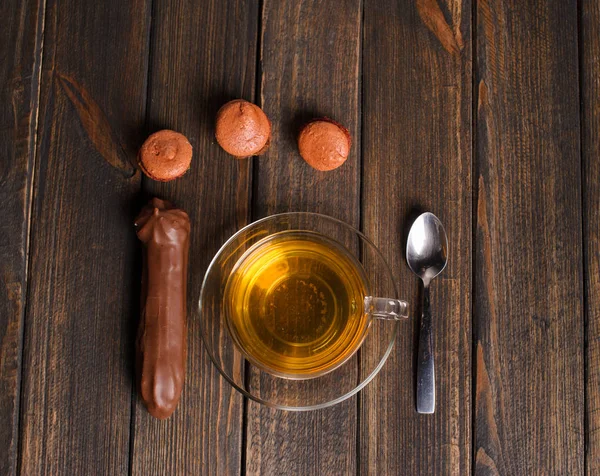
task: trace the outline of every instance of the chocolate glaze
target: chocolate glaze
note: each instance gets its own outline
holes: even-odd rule
[[[186,308],[187,267],[188,259],[190,224],[188,215],[182,210],[174,208],[169,202],[154,198],[142,210],[136,219],[137,235],[144,245],[141,305],[141,315],[136,343],[137,353],[136,363],[140,395],[150,414],[159,419],[168,418],[174,411],[180,398],[184,382],[187,353]]]

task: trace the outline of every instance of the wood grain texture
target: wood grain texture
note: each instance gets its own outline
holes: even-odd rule
[[[143,187],[146,195],[167,199],[187,211],[191,220],[191,235],[188,276],[188,354],[187,373],[182,399],[172,418],[162,422],[154,419],[147,412],[140,399],[136,397],[132,471],[133,475],[198,474],[236,475],[240,473],[243,399],[218,373],[202,346],[197,309],[201,285],[208,264],[219,248],[233,233],[246,224],[249,214],[250,161],[233,159],[219,147],[214,138],[214,121],[218,108],[228,100],[241,97],[250,100],[254,97],[258,11],[256,2],[246,2],[215,0],[202,2],[188,1],[175,3],[169,0],[155,0],[153,5],[152,52],[148,113],[148,133],[165,128],[174,129],[186,135],[194,148],[191,168],[184,177],[170,183],[161,184],[144,178]]]
[[[600,473],[600,2],[593,0],[586,0],[581,3],[580,34],[581,81],[583,186],[583,223],[584,265],[587,329],[587,371],[586,376],[587,398],[586,416],[587,420],[587,459],[586,472],[590,476]]]
[[[478,2],[476,23],[477,142],[476,272],[475,317],[476,374],[475,469],[477,474],[582,474],[584,458],[584,344],[583,340],[581,220],[577,27],[577,5],[573,2],[530,2],[486,0]]]
[[[112,154],[117,150],[132,151],[137,147],[143,131],[146,95],[148,13],[146,0],[128,4],[68,1],[49,1],[47,7],[41,87],[39,139],[37,143],[33,216],[24,346],[20,467],[22,474],[125,474],[128,470],[132,380],[133,321],[138,305],[136,294],[135,234],[131,224],[140,183],[139,174],[124,173],[123,166]]]
[[[9,476],[16,473],[20,379],[21,371],[22,339],[26,292],[26,264],[30,223],[30,200],[33,164],[37,127],[39,77],[42,49],[44,0],[28,1],[8,1],[0,3],[0,14],[4,24],[0,31],[0,102],[3,106],[0,111],[0,201],[3,205],[0,226],[0,331],[0,436],[0,474]]]
[[[336,217],[354,226],[359,227],[360,153],[360,124],[359,83],[361,15],[361,0],[342,0],[335,3],[324,1],[264,0],[262,30],[260,103],[273,124],[273,140],[268,152],[256,160],[253,187],[253,215],[256,219],[270,214],[288,211],[312,211]],[[353,474],[356,469],[356,399],[352,398],[331,408],[307,413],[286,412],[270,409],[249,401],[246,452],[246,473],[254,475],[302,474],[306,475]],[[350,156],[343,166],[331,172],[318,172],[305,163],[298,153],[296,137],[302,124],[312,117],[328,116],[348,127],[353,140]],[[259,379],[254,372],[250,377],[252,386],[260,385],[253,380]],[[342,378],[356,379],[356,372],[350,372]]]
[[[400,296],[410,302],[410,320],[401,322],[395,348],[380,373],[361,395],[360,474],[469,474],[471,470],[471,144],[471,4],[468,0],[447,2],[446,17],[455,37],[463,37],[465,45],[460,55],[449,55],[422,22],[414,5],[408,6],[398,2],[393,5],[367,0],[365,4],[363,64],[363,199],[364,231],[380,248],[393,269],[399,284]],[[431,211],[441,219],[449,236],[449,260],[447,269],[431,283],[431,305],[433,320],[436,375],[436,408],[434,415],[418,415],[415,408],[416,350],[421,306],[418,289],[419,280],[410,272],[405,259],[405,240],[412,220],[422,211]],[[363,368],[372,367],[376,353],[363,351]]]
[[[415,0],[415,4],[420,17],[423,22],[432,32],[438,39],[442,45],[449,53],[458,55],[463,47],[462,38],[459,29],[456,29],[457,34],[448,24],[440,7],[437,0]]]

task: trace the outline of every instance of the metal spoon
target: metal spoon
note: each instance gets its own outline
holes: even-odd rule
[[[432,279],[441,273],[447,264],[447,250],[448,246],[447,237],[443,226],[439,219],[431,213],[427,212],[419,216],[412,225],[407,240],[407,261],[410,268],[423,282],[423,302],[418,351],[417,384],[417,412],[424,414],[433,414],[435,407],[435,380],[432,333],[432,321],[430,307],[429,285]]]

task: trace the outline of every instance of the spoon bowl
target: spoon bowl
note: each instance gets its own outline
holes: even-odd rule
[[[446,234],[443,226],[441,222],[434,214],[428,212],[420,215],[415,221],[411,227],[407,241],[407,259],[408,265],[413,272],[424,281],[429,282],[443,271],[447,263],[447,253],[448,243]]]
[[[423,282],[423,301],[419,340],[417,376],[417,413],[430,414],[435,412],[435,376],[433,351],[432,320],[430,308],[430,300],[429,287],[431,280],[440,274],[446,268],[448,243],[444,228],[440,220],[431,213],[427,212],[419,216],[412,225],[407,240],[407,261],[410,268]]]

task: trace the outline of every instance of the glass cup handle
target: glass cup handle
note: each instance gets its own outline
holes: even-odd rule
[[[374,318],[388,320],[399,320],[402,318],[408,318],[408,303],[405,301],[387,298],[383,298],[367,296],[364,301],[364,309],[366,314]]]

